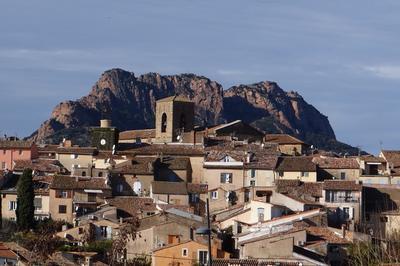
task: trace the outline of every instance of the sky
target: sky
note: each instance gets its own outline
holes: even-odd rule
[[[138,75],[150,72],[165,74],[194,73],[205,76],[220,83],[226,88],[239,84],[249,84],[266,80],[275,81],[284,89],[297,91],[311,104],[327,116],[339,140],[376,154],[381,149],[400,149],[400,125],[398,121],[400,97],[400,1],[344,0],[329,1],[315,0],[219,0],[207,1],[181,0],[105,1],[101,0],[67,1],[42,0],[38,1],[23,1],[16,0],[0,2],[0,134],[27,136],[40,126],[42,122],[49,118],[52,110],[61,101],[77,99],[87,94],[102,72],[111,68],[122,68]]]

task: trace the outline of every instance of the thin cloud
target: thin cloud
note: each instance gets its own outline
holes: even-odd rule
[[[369,66],[363,67],[363,70],[368,72],[378,77],[389,79],[396,79],[396,80],[400,79],[400,66],[390,65],[382,65],[378,66]]]

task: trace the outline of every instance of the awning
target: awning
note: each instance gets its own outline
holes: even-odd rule
[[[101,190],[96,190],[88,189],[84,189],[84,192],[91,193],[99,193],[100,194],[104,192]]]

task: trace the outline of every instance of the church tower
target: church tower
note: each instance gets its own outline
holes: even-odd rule
[[[156,142],[164,143],[179,142],[182,137],[183,132],[189,132],[193,130],[194,126],[194,103],[188,99],[182,96],[173,96],[161,99],[156,102]]]

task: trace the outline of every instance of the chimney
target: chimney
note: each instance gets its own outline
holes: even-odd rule
[[[246,161],[246,163],[250,163],[252,155],[252,153],[251,152],[247,152]]]
[[[111,120],[107,119],[104,119],[100,120],[100,127],[103,128],[110,128],[111,126]]]

